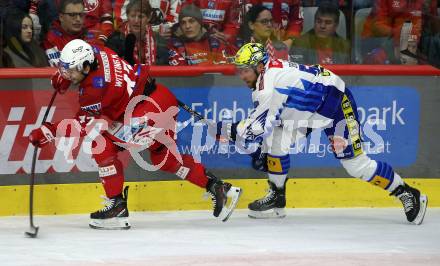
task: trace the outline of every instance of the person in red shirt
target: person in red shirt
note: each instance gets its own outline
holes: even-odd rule
[[[180,13],[181,5],[181,0],[150,0],[149,3],[153,9],[153,16],[151,22],[153,31],[160,34],[161,37],[168,39],[171,37],[171,27],[178,22],[178,14]],[[125,22],[127,21],[127,7],[131,0],[115,0],[114,6],[115,20],[117,23],[117,28]]]
[[[198,65],[221,64],[228,63],[229,55],[233,55],[235,52],[235,48],[212,35],[211,34],[208,29],[203,26],[202,18],[202,14],[199,8],[192,4],[183,7],[179,16],[179,23],[174,26],[173,36],[169,42],[169,65]]]
[[[144,169],[166,171],[207,190],[213,200],[214,210],[213,215],[225,221],[229,218],[240,196],[241,190],[207,172],[202,164],[195,161],[191,155],[179,153],[175,139],[176,118],[178,113],[177,100],[168,88],[161,84],[157,84],[149,77],[147,66],[143,65],[131,66],[111,50],[105,47],[101,49],[90,45],[82,40],[73,40],[66,45],[61,53],[59,70],[52,79],[52,85],[60,92],[64,92],[71,83],[79,86],[79,98],[80,110],[74,119],[64,120],[54,124],[46,123],[39,128],[32,131],[29,137],[30,142],[36,146],[41,147],[61,136],[83,136],[95,129],[97,120],[104,125],[99,136],[92,142],[92,154],[98,165],[98,171],[109,203],[105,208],[91,214],[90,227],[104,229],[128,229],[130,225],[128,219],[127,198],[128,188],[123,189],[124,178],[123,167],[117,155],[122,149],[128,149],[137,163]],[[144,161],[139,154],[140,149],[149,149],[152,166]],[[228,207],[226,203],[228,197],[231,198]]]
[[[364,46],[366,51],[371,52],[365,59],[369,62],[373,62],[380,63],[375,59],[375,55],[384,54],[381,49],[376,49],[384,46],[384,43],[375,43],[375,38],[380,41],[387,40],[386,38],[392,38],[391,46],[394,52],[394,57],[388,58],[389,60],[406,64],[417,64],[417,59],[415,59],[417,52],[417,47],[419,43],[423,28],[429,16],[437,16],[437,0],[415,0],[411,1],[405,0],[377,0],[374,5],[370,14],[366,19],[362,35]],[[406,56],[411,53],[413,56]]]
[[[59,59],[60,52],[69,41],[76,39],[83,39],[96,44],[103,44],[98,38],[99,36],[94,33],[87,30],[84,25],[84,20],[85,16],[84,9],[84,5],[82,0],[64,0],[60,2],[59,11],[59,19],[54,21],[49,31],[43,41],[42,46],[45,51],[49,61],[50,66],[57,67]]]
[[[112,2],[107,0],[83,0],[85,16],[84,21],[84,26],[90,31],[95,33],[98,37],[104,41],[106,41],[107,37],[112,33],[114,29],[113,24],[113,13]],[[61,5],[62,0],[56,0],[57,4]]]
[[[127,13],[128,21],[124,22],[120,29],[110,36],[106,44],[106,45],[131,64],[161,65],[168,64],[168,52],[166,40],[157,33],[154,32],[150,23],[153,15],[152,7],[147,0],[132,0],[127,6]]]

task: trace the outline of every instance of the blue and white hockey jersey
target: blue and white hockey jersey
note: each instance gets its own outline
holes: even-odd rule
[[[321,127],[333,121],[330,112],[319,112],[327,103],[335,107],[339,105],[338,101],[338,97],[327,97],[336,93],[341,96],[345,90],[345,83],[341,78],[320,66],[308,66],[282,60],[276,60],[266,64],[264,72],[260,74],[256,84],[256,87],[252,94],[254,109],[251,114],[247,119],[240,122],[237,128],[237,136],[250,142],[258,142],[267,137],[272,131],[273,127],[290,125],[289,126],[294,128],[305,127],[316,128]],[[317,122],[311,124],[310,121]]]

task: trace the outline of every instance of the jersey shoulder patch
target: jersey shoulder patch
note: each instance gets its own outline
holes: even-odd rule
[[[270,60],[268,67],[269,68],[283,68],[283,64],[280,60],[274,59],[276,60]]]

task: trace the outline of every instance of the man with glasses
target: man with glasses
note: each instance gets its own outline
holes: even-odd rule
[[[102,44],[98,41],[98,37],[94,33],[86,30],[84,23],[85,14],[84,9],[84,4],[82,0],[64,0],[60,2],[59,9],[59,19],[54,21],[42,44],[51,66],[57,67],[61,51],[67,43],[74,39],[82,39],[97,44]]]

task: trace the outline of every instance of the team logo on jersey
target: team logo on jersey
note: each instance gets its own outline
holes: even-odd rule
[[[97,0],[87,0],[83,1],[84,3],[84,10],[87,14],[88,13],[95,10],[99,5],[99,1]]]
[[[94,88],[98,88],[99,89],[104,88],[104,78],[100,76],[98,77],[93,77],[92,83]]]
[[[98,54],[100,51],[100,49],[95,46],[92,46],[92,51],[93,49],[94,54]]]
[[[209,9],[213,9],[215,7],[215,3],[213,1],[209,1],[208,3],[208,7]]]
[[[55,29],[52,29],[52,31],[56,36],[61,37],[63,34],[59,31]]]
[[[87,32],[86,37],[86,38],[90,40],[94,39],[94,37],[95,37],[93,33],[89,32]]]

